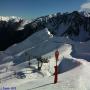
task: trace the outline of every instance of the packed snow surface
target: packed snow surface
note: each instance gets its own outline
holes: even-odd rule
[[[13,88],[17,90],[90,90],[90,84],[89,86],[90,80],[89,81],[90,75],[90,63],[88,62],[90,58],[90,51],[89,47],[90,45],[90,41],[86,42],[75,42],[71,40],[67,37],[56,37],[51,34],[50,33],[46,27],[45,29],[35,33],[31,36],[29,37],[25,40],[18,44],[15,44],[7,49],[7,50],[0,52],[0,88],[1,90],[4,88],[9,88],[9,90],[11,90],[11,88]],[[52,83],[54,82],[54,67],[56,63],[55,59],[55,55],[54,55],[56,50],[58,50],[60,55],[59,54],[58,65],[58,73],[59,71],[58,78],[58,83],[56,84]],[[37,68],[38,63],[37,58],[40,57],[45,58],[49,60],[49,62],[45,63],[44,62],[40,71]],[[30,61],[30,66],[29,64]]]

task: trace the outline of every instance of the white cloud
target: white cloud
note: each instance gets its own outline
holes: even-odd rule
[[[89,10],[88,9],[90,10],[90,0],[85,0],[87,1],[80,6],[80,10],[87,10],[85,9]]]
[[[80,6],[81,10],[84,9],[90,9],[90,2],[86,2],[88,3],[85,3]]]

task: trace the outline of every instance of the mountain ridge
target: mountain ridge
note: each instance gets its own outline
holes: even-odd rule
[[[48,29],[53,35],[60,36],[68,37],[73,40],[75,41],[84,42],[88,40],[90,40],[90,17],[85,16],[85,11],[83,12],[74,11],[70,13],[67,12],[62,14],[63,13],[58,13],[44,16],[37,18],[31,21],[28,21],[18,17],[12,16],[8,17],[4,18],[6,17],[1,16],[0,25],[0,43],[1,41],[0,51],[3,50],[4,50],[12,45],[16,43],[18,43],[24,40],[34,33],[38,31],[45,29],[43,28],[48,28]],[[3,19],[1,18],[3,17]],[[83,36],[84,34],[84,38]]]

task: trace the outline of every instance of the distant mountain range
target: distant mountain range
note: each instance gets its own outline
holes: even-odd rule
[[[73,40],[78,41],[83,41],[81,42],[85,41],[90,40],[90,12],[86,10],[85,11],[81,11],[81,12],[76,11],[69,13],[68,12],[64,13],[63,14],[59,13],[54,14],[40,17],[35,19],[31,21],[28,21],[18,17],[13,16],[9,17],[0,16],[0,51],[3,50],[4,50],[10,46],[16,43],[18,43],[24,40],[34,33],[40,30],[44,30],[44,28],[48,28],[48,29],[53,35],[69,37],[70,38]]]

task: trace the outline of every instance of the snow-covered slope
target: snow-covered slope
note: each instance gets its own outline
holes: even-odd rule
[[[67,90],[65,89],[70,90],[89,90],[90,86],[89,88],[89,83],[90,83],[88,79],[90,75],[90,72],[88,71],[90,67],[89,63],[83,60],[70,57],[66,58],[63,58],[61,67],[59,68],[62,72],[63,70],[63,73],[59,74],[59,78],[57,79],[59,79],[57,84],[53,84],[54,80],[54,76],[46,77],[42,78],[39,74],[35,74],[31,75],[29,71],[27,70],[24,70],[24,72],[26,71],[28,73],[29,72],[30,77],[25,78],[27,79],[18,79],[14,78],[14,77],[13,75],[11,80],[9,77],[9,80],[2,81],[0,85],[2,89],[2,87],[7,87],[11,88],[12,87],[16,87],[17,90],[31,90],[33,89],[40,90],[44,89],[43,90],[49,89],[50,90]],[[28,74],[26,74],[27,76],[29,75]],[[64,64],[63,62],[64,59]],[[66,67],[66,71],[65,69]],[[19,83],[16,83],[17,82]]]
[[[18,90],[30,90],[34,89],[39,90],[45,90],[49,88],[49,90],[89,90],[90,88],[88,83],[90,83],[89,82],[88,78],[89,78],[90,75],[89,70],[89,62],[85,61],[80,55],[81,54],[89,57],[89,53],[90,53],[89,47],[90,41],[84,42],[76,42],[71,40],[67,37],[61,37],[53,36],[46,27],[45,29],[37,32],[32,35],[25,40],[20,43],[16,44],[15,44],[6,50],[2,52],[0,52],[0,61],[1,59],[0,66],[0,86],[1,88],[6,87],[16,87],[17,89]],[[60,52],[58,64],[59,76],[59,81],[57,84],[53,84],[53,77],[55,62],[55,52],[58,48],[59,54]],[[36,58],[40,57],[40,56],[49,60],[49,62],[47,63],[43,63],[41,70],[42,71],[38,71],[37,69],[37,65],[38,63]],[[20,76],[18,76],[18,72],[22,72],[25,76],[23,76],[23,79],[20,79]],[[29,60],[31,64],[29,65]],[[87,84],[87,81],[85,80],[88,80],[88,82]],[[81,57],[76,57],[79,56]],[[86,72],[88,71],[88,73]],[[87,73],[87,76],[86,74]],[[17,82],[19,83],[16,83]]]
[[[24,90],[28,90],[26,89],[31,90],[33,89],[38,90],[43,90],[41,89],[45,90],[49,89],[47,90],[89,90],[90,88],[90,84],[89,86],[90,81],[89,80],[90,76],[90,72],[89,71],[90,65],[89,65],[90,63],[86,62],[82,62],[78,67],[71,70],[67,72],[63,72],[65,73],[59,75],[59,80],[57,84],[53,84],[54,77],[45,78],[37,80],[38,81],[33,81],[26,83],[23,84],[17,87],[18,90],[22,90],[20,89]],[[71,63],[72,64],[68,63],[68,65],[75,65],[74,64],[75,62]],[[66,61],[69,62],[69,61],[70,60]],[[67,66],[69,67],[71,66]]]
[[[10,53],[12,54],[10,55],[14,55],[20,52],[29,48],[33,48],[40,45],[42,43],[48,40],[48,39],[53,37],[50,33],[47,28],[41,31],[37,32],[36,33],[29,37],[25,40],[18,44],[15,44],[6,50],[5,52]]]

